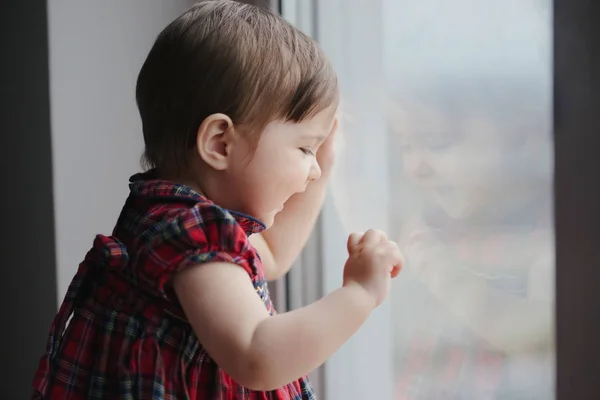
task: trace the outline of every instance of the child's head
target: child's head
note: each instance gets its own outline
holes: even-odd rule
[[[337,78],[330,64],[316,43],[277,15],[261,8],[232,1],[206,1],[197,4],[165,28],[158,37],[145,62],[138,77],[136,98],[142,121],[145,144],[144,160],[147,167],[157,169],[160,175],[183,178],[193,176],[205,195],[221,205],[262,219],[270,206],[280,208],[281,197],[286,199],[294,193],[268,193],[273,189],[264,183],[280,180],[293,183],[294,175],[304,175],[301,189],[297,183],[287,191],[303,191],[307,181],[318,176],[318,166],[312,156],[303,154],[299,147],[316,149],[317,143],[307,143],[306,136],[322,136],[331,124],[338,100]],[[293,144],[302,157],[299,161],[285,151],[285,147]]]
[[[524,79],[485,77],[465,77],[449,76],[439,81],[432,80],[413,90],[408,89],[394,101],[391,116],[393,127],[400,145],[404,174],[423,191],[428,198],[452,218],[461,220],[497,218],[528,205],[532,197],[549,186],[549,160],[550,86],[539,79]]]

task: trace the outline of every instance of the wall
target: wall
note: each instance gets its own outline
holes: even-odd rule
[[[128,177],[140,170],[139,162],[143,149],[141,126],[135,103],[135,82],[140,68],[156,36],[164,26],[194,2],[189,0],[152,0],[85,2],[73,0],[54,0],[48,3],[52,139],[54,195],[56,230],[58,296],[61,300],[76,269],[97,233],[110,233],[128,192]]]
[[[2,163],[0,170],[5,227],[1,239],[0,264],[4,269],[0,299],[4,309],[0,354],[2,377],[0,381],[0,398],[25,399],[31,394],[31,381],[44,347],[51,321],[76,269],[97,233],[110,233],[128,191],[128,176],[138,171],[142,147],[141,127],[134,100],[136,76],[154,39],[165,25],[192,4],[193,0],[131,0],[126,2],[107,0],[101,2],[66,0],[32,0],[28,1],[8,0],[2,2],[0,13],[2,60],[0,64],[1,103],[0,107]]]

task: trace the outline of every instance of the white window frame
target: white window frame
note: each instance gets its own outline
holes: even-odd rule
[[[342,399],[393,399],[393,375],[391,321],[391,310],[388,303],[384,303],[373,314],[362,328],[322,367],[311,375],[312,382],[320,399],[333,400]],[[312,302],[341,286],[343,266],[347,255],[345,251],[346,232],[340,222],[332,196],[328,196],[313,233],[299,259],[286,278],[287,286],[286,309],[294,309]],[[350,9],[340,0],[280,0],[282,16],[319,42],[335,66],[350,62],[340,50],[343,43],[341,24],[347,12],[356,15],[366,24],[376,27],[381,26],[381,0],[366,1],[358,8]],[[360,29],[361,39],[374,44],[373,51],[379,56],[379,30]],[[329,35],[318,35],[328,31]]]

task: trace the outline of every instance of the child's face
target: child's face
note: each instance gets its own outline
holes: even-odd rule
[[[238,162],[231,167],[229,175],[233,182],[233,187],[240,192],[239,210],[261,220],[266,226],[271,226],[274,220],[275,215],[282,210],[287,200],[296,193],[305,191],[309,182],[320,179],[321,171],[315,156],[320,146],[330,133],[334,119],[335,110],[331,108],[321,112],[312,118],[299,123],[274,121],[268,124],[262,133],[255,150],[248,147],[246,157],[242,156],[237,157]]]
[[[503,166],[507,161],[507,150],[495,127],[485,120],[475,117],[450,118],[426,109],[404,110],[396,109],[393,118],[393,130],[399,137],[404,173],[409,180],[420,188],[426,197],[439,206],[450,216],[457,219],[467,218],[493,202],[503,188],[501,175],[505,172]]]

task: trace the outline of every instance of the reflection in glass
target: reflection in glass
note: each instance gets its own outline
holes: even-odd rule
[[[551,0],[371,0],[331,2],[318,35],[340,75],[344,117],[340,138],[341,153],[332,180],[332,199],[344,231],[362,231],[371,227],[381,228],[397,239],[407,258],[407,268],[393,284],[390,300],[394,400],[481,399],[514,400],[528,399],[551,400],[554,396],[553,302],[554,256],[552,209],[551,77]],[[376,347],[388,341],[382,332]]]
[[[396,399],[551,399],[553,395],[553,227],[551,218],[550,59],[547,51],[550,41],[549,18],[540,1],[467,1],[443,2],[445,9],[441,13],[442,2],[429,0],[417,2],[389,2],[386,14],[394,18],[386,28],[386,114],[389,130],[389,158],[394,161],[390,177],[392,196],[397,202],[390,207],[397,238],[407,257],[407,272],[395,285],[393,292],[395,387]],[[411,192],[419,207],[403,205],[403,194]]]

